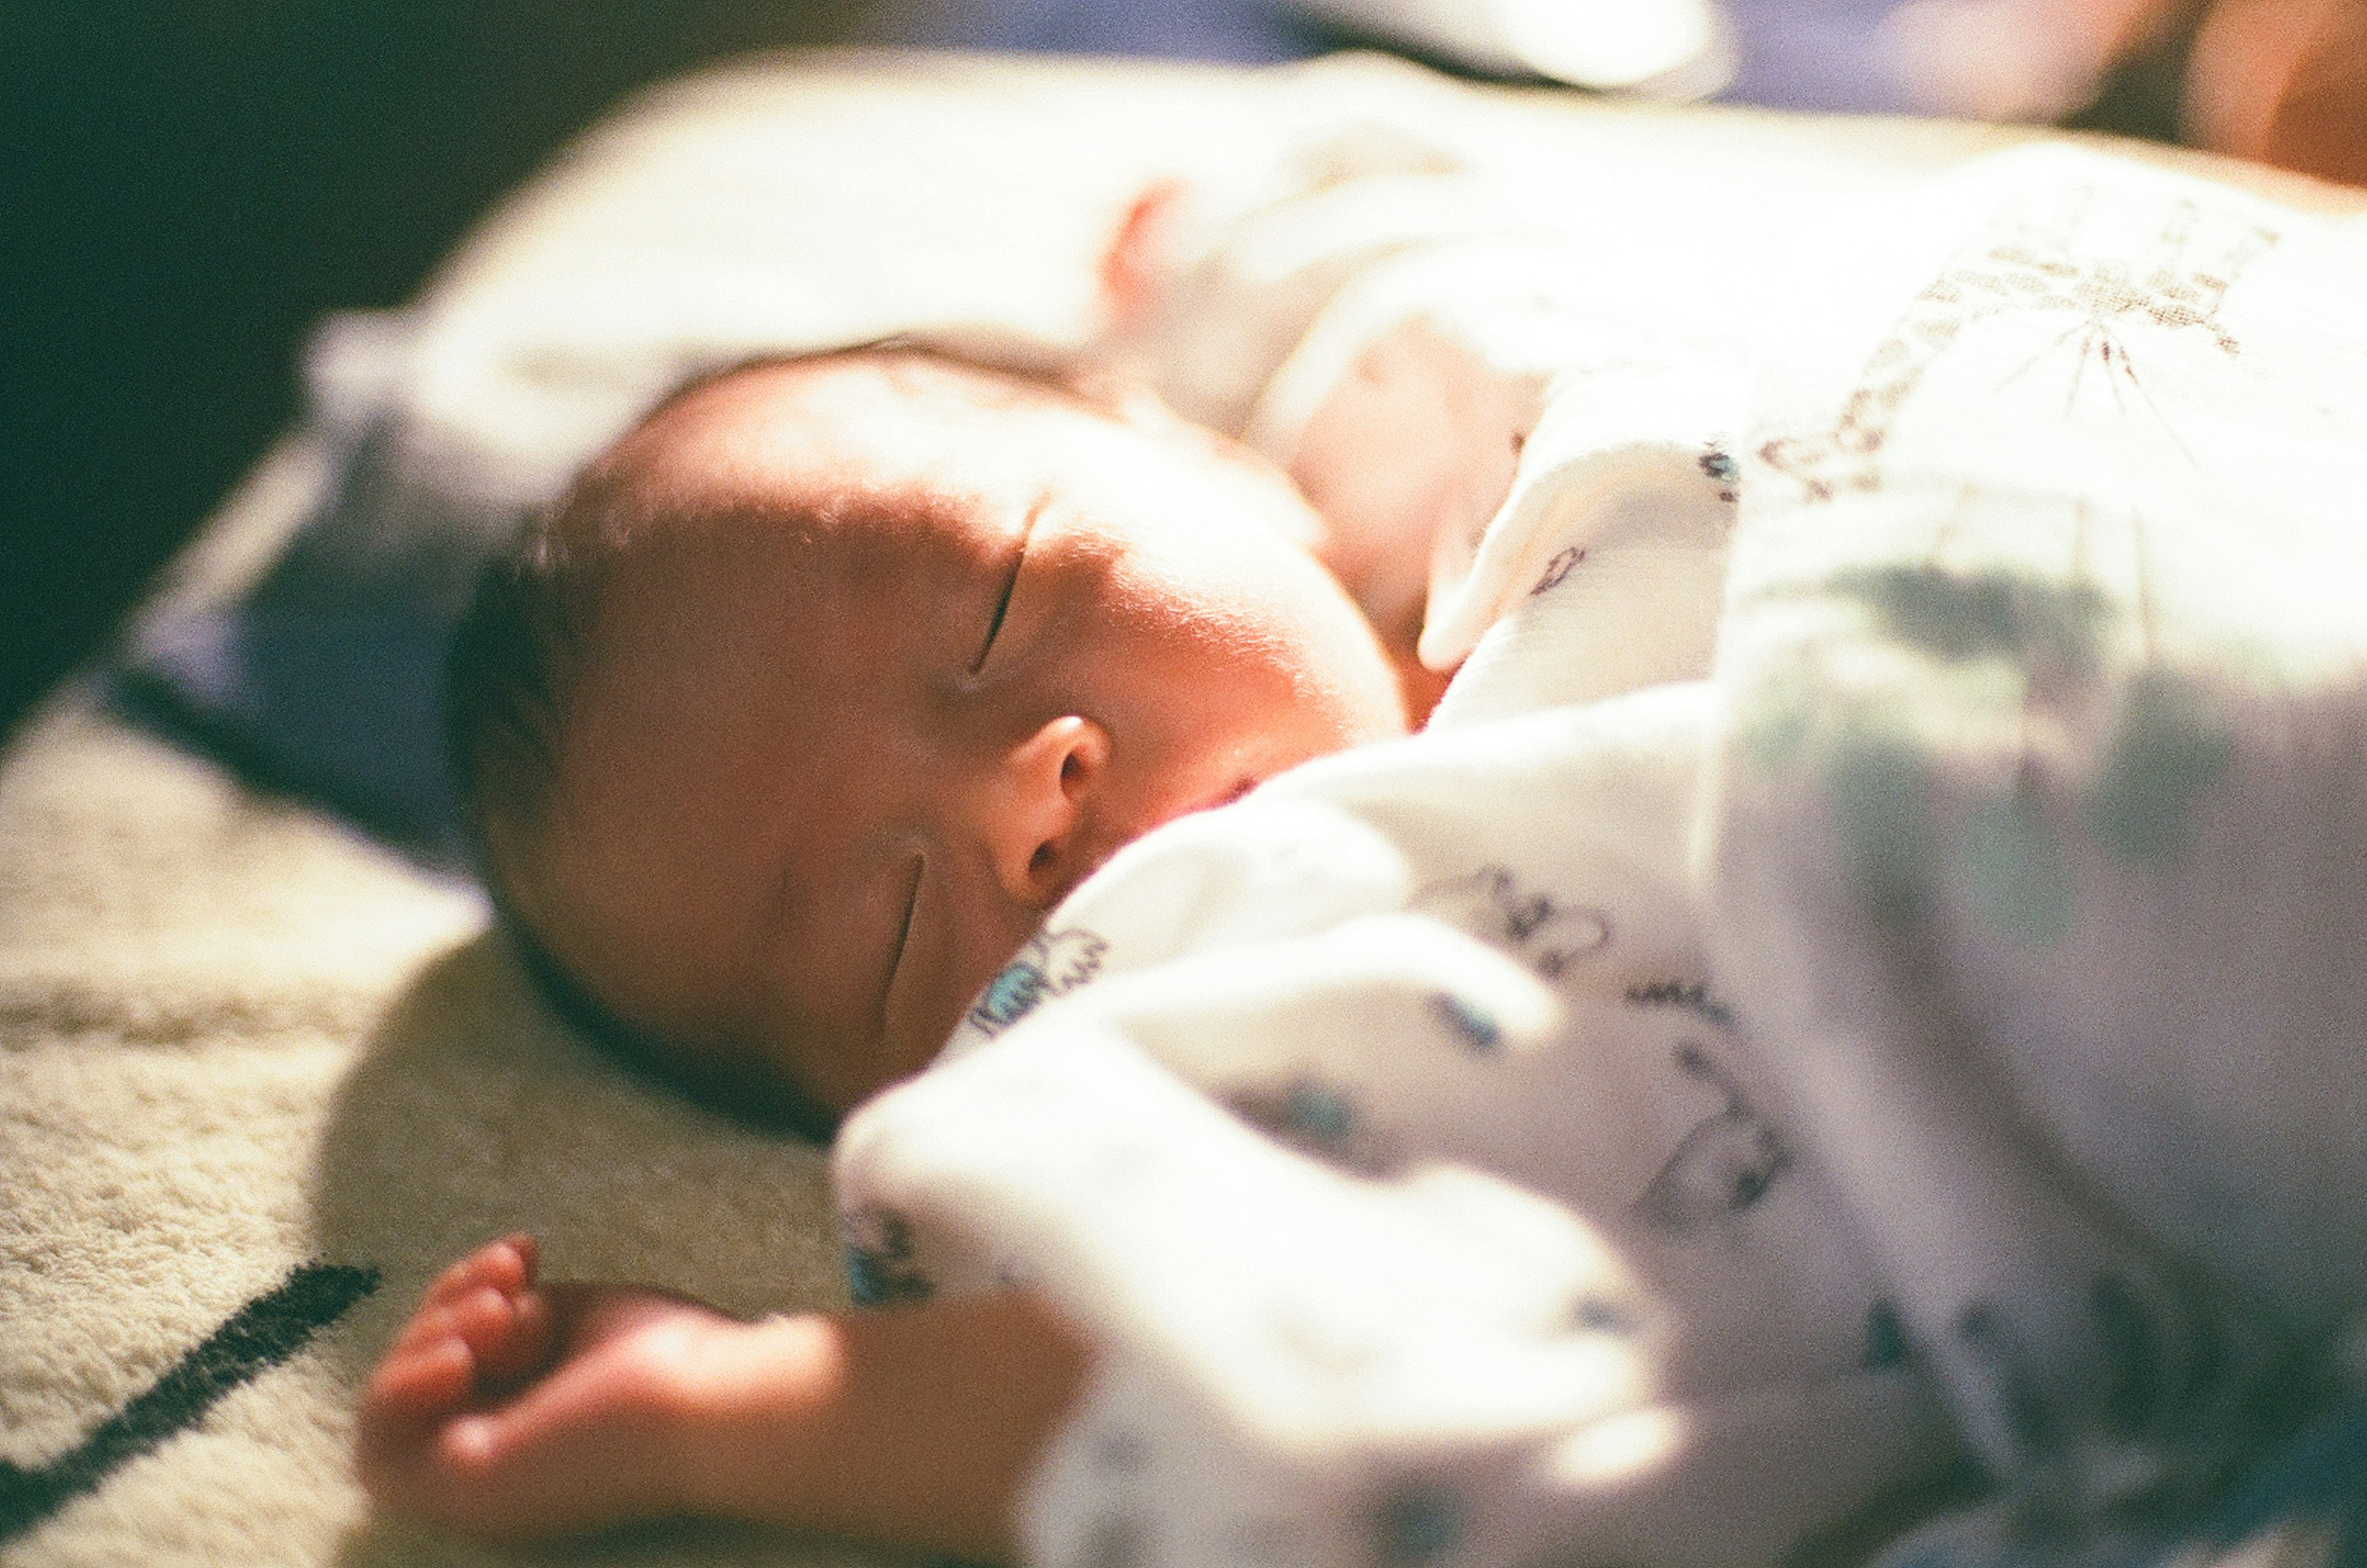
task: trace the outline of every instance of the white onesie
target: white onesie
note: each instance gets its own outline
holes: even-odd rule
[[[1025,1510],[1030,1562],[1516,1562],[1562,1550],[1593,1561],[1761,1563],[1892,1481],[1934,1469],[1953,1449],[1810,1158],[1759,1110],[1758,1069],[1704,968],[1682,869],[1706,690],[1678,685],[1367,750],[1297,771],[1211,820],[1187,820],[1134,845],[1070,901],[972,1012],[946,1062],[856,1115],[842,1140],[836,1170],[866,1292],[875,1300],[1027,1282],[1094,1332],[1099,1368],[1082,1406],[1036,1474]]]
[[[835,1161],[860,1296],[876,1302],[1031,1283],[1091,1330],[1099,1350],[1092,1389],[1035,1476],[1025,1506],[1027,1560],[1050,1566],[1514,1562],[1567,1551],[1593,1561],[1765,1563],[1890,1482],[1931,1472],[1954,1450],[1906,1359],[1903,1336],[1798,1141],[1764,1113],[1759,1069],[1704,964],[1686,871],[1708,715],[1707,672],[1731,515],[1737,367],[1557,300],[1551,246],[1482,239],[1433,244],[1367,268],[1342,291],[1268,389],[1261,435],[1287,457],[1304,428],[1386,433],[1387,406],[1450,391],[1466,422],[1426,454],[1375,438],[1340,457],[1376,468],[1376,494],[1476,452],[1520,450],[1484,504],[1454,498],[1485,532],[1433,518],[1423,655],[1463,670],[1422,735],[1317,762],[1131,845],[1075,893],[975,1005],[940,1065],[852,1119]]]

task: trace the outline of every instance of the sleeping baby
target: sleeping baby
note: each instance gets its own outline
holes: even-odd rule
[[[1700,831],[1722,761],[1820,744],[1812,705],[1795,728],[1735,728],[1708,674],[1737,479],[1734,384],[1716,356],[1555,304],[1556,241],[1433,231],[1421,247],[1381,247],[1249,355],[1266,399],[1231,417],[1327,504],[1319,514],[1244,452],[1149,408],[906,348],[751,366],[681,393],[595,466],[481,601],[459,661],[456,748],[492,876],[523,952],[579,1018],[663,1073],[736,1108],[844,1130],[833,1157],[863,1311],[739,1322],[649,1290],[542,1284],[528,1239],[494,1241],[437,1280],[365,1395],[360,1469],[380,1503],[499,1538],[545,1538],[654,1514],[710,1513],[1036,1563],[1773,1562],[1979,1455],[2025,1521],[2105,1529],[2194,1504],[2259,1432],[2295,1421],[2359,1280],[2243,1281],[2157,1208],[2135,1224],[2071,1092],[2045,1110],[1977,1071],[1965,1026],[1877,1059],[1785,1032],[1822,974],[1780,974],[1703,875],[1760,866]],[[2284,1100],[2137,1045],[2096,1077],[2142,1087],[2156,1115]],[[1960,1221],[1922,1243],[1886,1232],[1883,1169],[1967,1179],[1912,1195]],[[1978,947],[1936,924],[1885,947],[1926,979]],[[1899,1110],[1927,1134],[1886,1166],[1863,1154],[1870,1111]],[[2332,1200],[2295,1222],[2331,1248],[2358,1217]],[[1884,1041],[1891,976],[1869,962],[1865,1041]],[[2341,1075],[2305,1123],[2338,1126],[2364,1098]],[[2326,1192],[2358,1191],[2336,1151],[2311,1169]],[[2257,1167],[2199,1142],[2236,1187]],[[1410,616],[1402,550],[1424,560]]]
[[[1120,845],[1172,817],[1219,805],[1308,758],[1404,732],[1407,714],[1388,654],[1319,558],[1321,525],[1276,474],[1175,420],[1104,407],[1057,385],[893,349],[748,367],[678,395],[594,467],[487,594],[456,661],[456,748],[495,886],[520,938],[624,1039],[733,1109],[823,1123],[931,1060],[967,1006],[1067,892]],[[380,1500],[504,1536],[545,1534],[648,1511],[738,1511],[946,1550],[1007,1554],[1008,1494],[1077,1375],[1074,1337],[1033,1305],[985,1303],[910,1314],[743,1325],[642,1293],[538,1292],[527,1246],[498,1242],[444,1280],[374,1380],[364,1419],[363,1475]],[[752,1460],[745,1497],[710,1492],[726,1452]]]
[[[456,658],[455,749],[499,899],[532,964],[600,1035],[732,1111],[815,1129],[928,1064],[980,996],[1012,1012],[1014,955],[1043,951],[1042,919],[1118,848],[1164,822],[1222,807],[1308,760],[1404,735],[1411,649],[1387,647],[1325,559],[1329,526],[1262,460],[1147,403],[1107,404],[1057,383],[896,347],[746,367],[678,394],[591,468],[484,594]],[[948,1298],[887,1311],[740,1324],[662,1294],[536,1284],[531,1242],[510,1237],[454,1266],[384,1360],[364,1406],[363,1476],[380,1501],[501,1537],[538,1537],[655,1512],[749,1515],[931,1549],[1008,1556],[1013,1498],[1082,1375],[1084,1340],[1031,1293]],[[1518,892],[1483,881],[1437,897],[1510,909]],[[1723,507],[1704,478],[1693,512]]]

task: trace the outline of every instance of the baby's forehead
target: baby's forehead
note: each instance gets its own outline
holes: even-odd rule
[[[657,410],[625,443],[635,457],[711,468],[766,457],[801,468],[830,468],[884,476],[926,467],[937,448],[967,446],[976,435],[1043,422],[1115,423],[1106,412],[1059,388],[913,352],[834,355],[744,367],[687,389]]]
[[[1113,423],[1083,408],[1001,397],[999,390],[903,366],[858,363],[835,368],[796,366],[749,369],[697,389],[663,408],[619,444],[585,478],[583,525],[595,533],[595,552],[618,558],[651,552],[795,546],[817,570],[841,559],[857,564],[868,551],[962,544],[980,530],[995,534],[1003,514],[1048,485],[1072,486],[1059,457],[1117,429]]]
[[[658,411],[603,460],[599,480],[643,492],[640,514],[807,513],[851,544],[912,528],[944,533],[1044,493],[1127,513],[1158,509],[1161,495],[1210,489],[1215,502],[1261,512],[1300,505],[1285,480],[1229,443],[1132,403],[1103,403],[1046,378],[1005,373],[919,351],[861,351],[746,367],[685,390]]]

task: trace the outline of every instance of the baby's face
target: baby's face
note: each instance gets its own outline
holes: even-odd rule
[[[753,371],[692,396],[635,438],[650,493],[706,518],[624,554],[605,579],[567,690],[550,808],[530,843],[492,842],[519,914],[561,966],[620,1021],[709,1067],[784,1083],[835,1111],[927,1064],[973,998],[1073,886],[1127,840],[1310,758],[1403,730],[1403,712],[1388,661],[1355,606],[1292,535],[1306,526],[1288,491],[1190,439],[1052,402],[916,404],[894,366],[858,361],[826,374]]]

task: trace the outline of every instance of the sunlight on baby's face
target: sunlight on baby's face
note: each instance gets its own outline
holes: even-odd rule
[[[668,516],[607,570],[567,691],[551,808],[530,843],[493,842],[520,916],[565,970],[622,1022],[700,1063],[782,1079],[825,1110],[842,1111],[930,1061],[974,997],[1068,891],[1127,840],[1313,757],[1404,730],[1391,665],[1354,605],[1301,544],[1308,520],[1286,488],[1193,436],[1121,421],[1043,393],[982,400],[963,389],[977,374],[893,357],[745,371],[673,405],[607,463]]]

